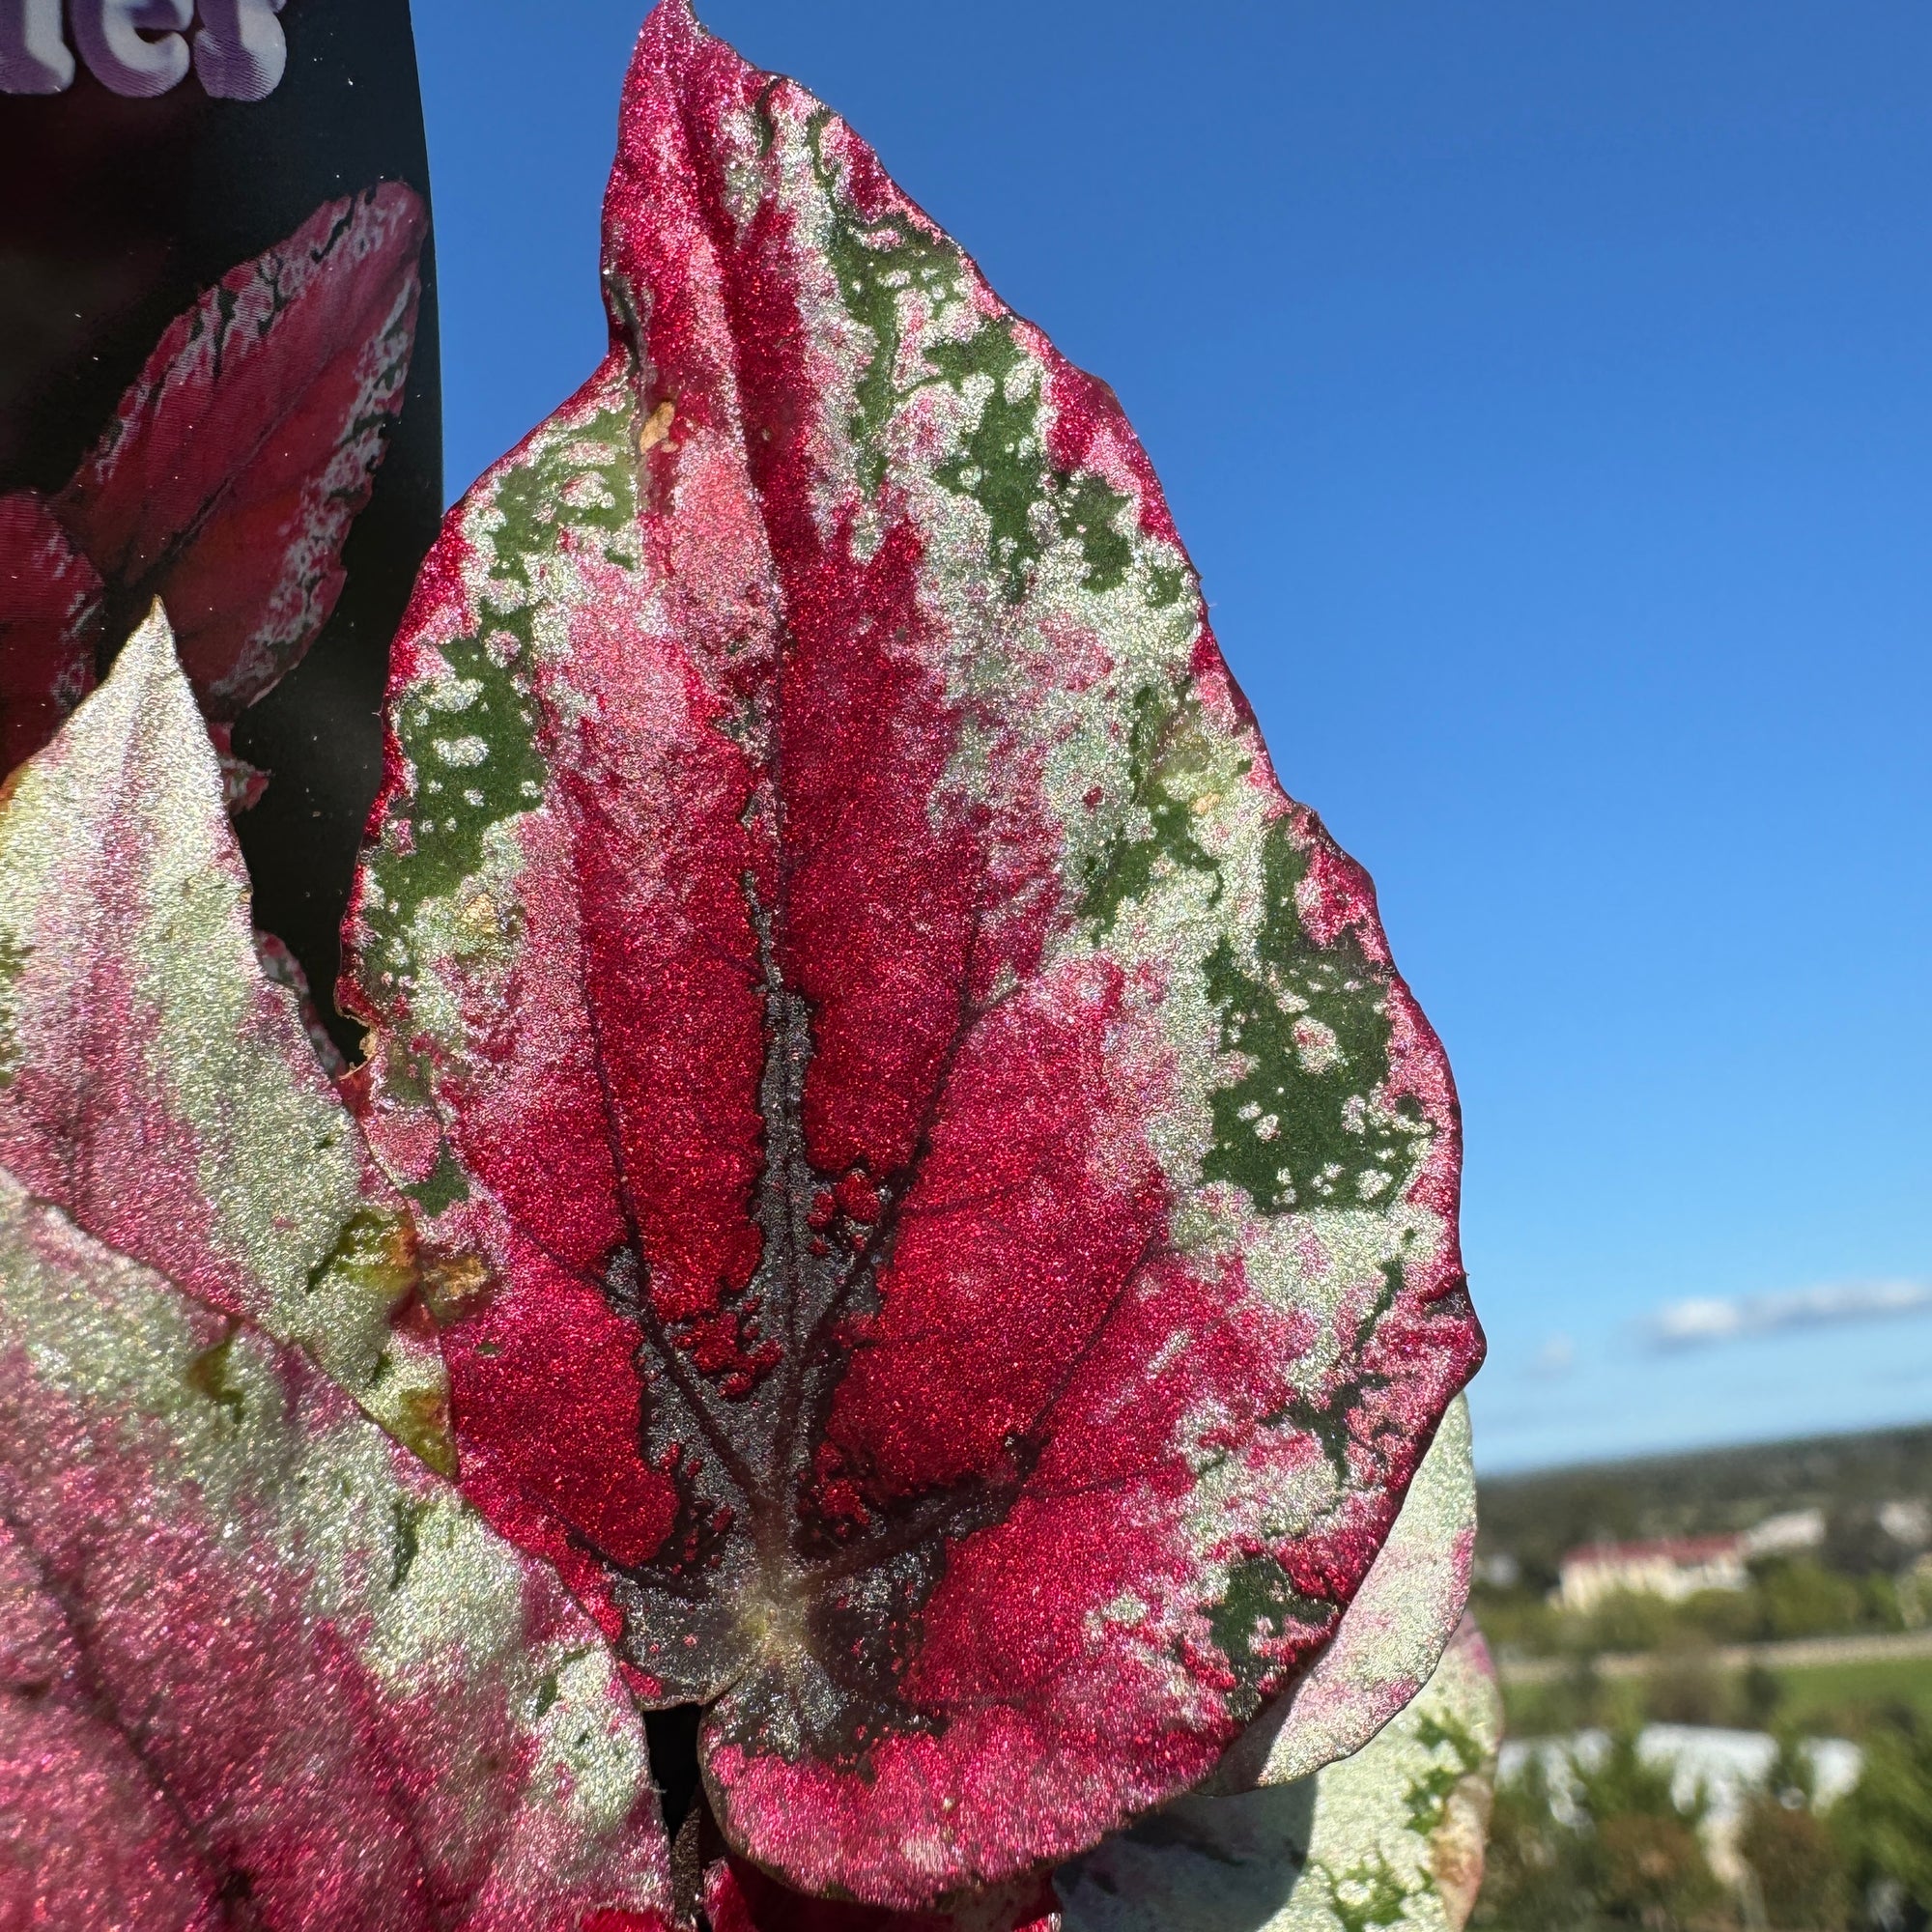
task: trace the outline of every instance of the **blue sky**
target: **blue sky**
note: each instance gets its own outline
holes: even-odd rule
[[[699,0],[701,17],[759,64],[794,73],[856,123],[904,186],[975,253],[1003,296],[1118,389],[1157,467],[1285,781],[1374,872],[1398,960],[1450,1047],[1467,1114],[1464,1245],[1492,1353],[1472,1396],[1485,1468],[1932,1417],[1932,262],[1923,197],[1932,174],[1932,12],[1918,2],[1662,4],[1066,0]],[[554,408],[602,353],[595,221],[639,0],[415,0],[440,254],[449,479],[454,491]]]

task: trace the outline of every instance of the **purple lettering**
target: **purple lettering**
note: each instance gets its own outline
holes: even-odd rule
[[[185,75],[191,57],[183,32],[193,20],[193,0],[72,0],[72,26],[81,56],[94,75],[111,91],[129,98],[152,98],[168,92]]]
[[[73,56],[63,37],[61,0],[0,0],[0,94],[40,95],[61,93],[71,84],[76,70]]]
[[[277,86],[286,68],[287,47],[277,15],[284,0],[200,0],[201,26],[193,38],[193,65],[204,88],[210,96],[247,101],[262,99]]]

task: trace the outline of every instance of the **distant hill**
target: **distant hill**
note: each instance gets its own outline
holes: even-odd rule
[[[1526,1581],[1548,1583],[1563,1551],[1588,1542],[1712,1534],[1743,1529],[1774,1512],[1818,1506],[1835,1520],[1855,1518],[1885,1499],[1932,1496],[1932,1425],[1698,1451],[1487,1479],[1479,1484],[1479,1553],[1492,1556],[1507,1551],[1521,1568]]]

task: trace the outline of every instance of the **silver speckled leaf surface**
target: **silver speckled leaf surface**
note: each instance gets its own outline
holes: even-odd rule
[[[1448,1409],[1407,1492],[1394,1526],[1331,1641],[1293,1690],[1263,1714],[1230,1751],[1206,1788],[1229,1794],[1262,1784],[1289,1783],[1360,1749],[1424,1688],[1456,1633],[1467,1603],[1476,1529],[1476,1486],[1467,1401],[1460,1394]]]
[[[301,1346],[378,1420],[444,1472],[452,1471],[440,1356],[411,1296],[416,1278],[412,1233],[402,1203],[370,1163],[359,1130],[321,1068],[291,992],[264,977],[251,928],[249,881],[225,810],[220,769],[158,603],[101,685],[11,781],[0,808],[0,1161],[105,1244],[145,1263],[213,1306],[251,1318],[279,1339]]]
[[[597,1630],[548,1572],[495,1536],[449,1486],[368,1421],[303,1354],[191,1299],[156,1274],[95,1242],[0,1169],[0,1924],[71,1932],[668,1932],[668,1868],[642,1725]]]

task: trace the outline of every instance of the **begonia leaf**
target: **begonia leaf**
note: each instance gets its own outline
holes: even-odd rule
[[[392,665],[389,766],[350,923],[350,1004],[376,1025],[371,1141],[471,1275],[439,1305],[466,1488],[503,1531],[556,1561],[667,1704],[699,1700],[706,1791],[729,1844],[794,1889],[912,1911],[1071,1856],[1199,1778],[1332,1632],[1387,1530],[1431,1431],[1481,1353],[1455,1240],[1459,1118],[1441,1050],[1390,962],[1367,879],[1283,791],[1209,632],[1194,573],[1119,405],[1009,311],[845,126],[794,83],[754,71],[668,0],[647,23],[627,87],[605,229],[612,352],[587,384],[459,504],[425,568]]]
[[[445,1472],[454,1470],[440,1358],[415,1294],[418,1268],[408,1210],[372,1163],[358,1129],[317,1062],[292,990],[264,977],[250,926],[248,878],[224,809],[217,762],[158,607],[53,742],[14,775],[0,808],[0,1161],[102,1242],[154,1267],[213,1306],[254,1319],[280,1340],[302,1345],[370,1413]]]
[[[1501,1696],[1485,1644],[1466,1619],[1423,1690],[1362,1749],[1300,1779],[1234,1796],[1186,1796],[1056,1874],[1065,1932],[1362,1932],[1369,1926],[1405,1932],[1462,1932],[1475,1902],[1502,1725]]]
[[[1218,1766],[1207,1789],[1233,1792],[1263,1783],[1289,1783],[1361,1748],[1428,1682],[1463,1619],[1468,1595],[1476,1529],[1476,1489],[1466,1400],[1460,1396],[1451,1405],[1406,1495],[1394,1525],[1330,1640],[1296,1685],[1252,1724]]]
[[[600,1634],[549,1573],[493,1534],[454,1491],[368,1422],[306,1359],[96,1242],[0,1170],[0,1922],[92,1932],[670,1932],[667,1850],[640,1721]]]
[[[94,450],[54,502],[56,513],[109,586],[111,634],[118,637],[159,596],[178,631],[181,660],[211,721],[230,723],[297,663],[327,620],[343,585],[342,544],[368,497],[403,395],[419,302],[417,261],[428,223],[420,198],[398,183],[323,205],[292,237],[234,270],[169,327]]]
[[[0,773],[9,770],[48,741],[65,717],[94,685],[103,593],[100,580],[36,492],[22,491],[0,497]]]

